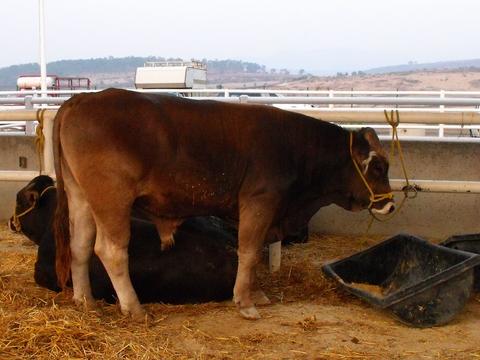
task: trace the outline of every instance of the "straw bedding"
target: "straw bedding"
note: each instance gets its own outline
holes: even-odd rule
[[[188,305],[149,304],[145,306],[155,320],[144,324],[133,324],[121,314],[115,305],[100,304],[101,314],[76,308],[70,300],[71,292],[57,294],[37,286],[33,280],[33,269],[37,250],[23,236],[10,233],[5,226],[0,226],[0,359],[167,359],[228,359],[331,358],[335,359],[414,358],[421,356],[436,358],[465,358],[480,357],[480,339],[478,317],[480,313],[479,297],[472,299],[465,313],[452,325],[436,329],[411,329],[401,325],[388,315],[372,308],[336,288],[334,283],[324,278],[320,269],[321,263],[326,260],[345,256],[378,242],[381,238],[314,235],[307,244],[299,244],[283,249],[282,270],[270,276],[265,266],[259,271],[263,288],[274,304],[260,309],[263,319],[254,323],[240,318],[231,302]]]

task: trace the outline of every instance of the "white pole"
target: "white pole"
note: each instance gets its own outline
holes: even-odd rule
[[[409,183],[417,187],[419,192],[448,193],[457,193],[480,194],[480,181],[463,181],[441,180],[431,180],[409,179]],[[390,179],[390,183],[393,191],[401,191],[406,184],[405,179]]]
[[[40,64],[41,88],[42,95],[40,96],[45,96],[47,91],[46,80],[47,71],[46,73],[45,47],[45,33],[44,24],[45,20],[44,15],[44,0],[39,0],[39,30]]]
[[[269,267],[270,273],[273,273],[279,270],[280,270],[281,264],[281,241],[277,241],[269,245]]]

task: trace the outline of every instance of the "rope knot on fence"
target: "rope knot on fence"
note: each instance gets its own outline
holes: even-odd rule
[[[44,124],[44,116],[46,109],[38,109],[36,113],[36,120],[38,124],[35,131],[36,136],[34,140],[38,158],[39,164],[39,175],[41,175],[43,170],[43,155],[45,143],[45,137],[43,132]]]

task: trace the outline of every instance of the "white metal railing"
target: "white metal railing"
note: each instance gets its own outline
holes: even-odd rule
[[[293,105],[329,105],[329,109],[333,109],[330,105],[380,105],[403,106],[401,105],[432,107],[447,106],[474,107],[470,111],[477,111],[480,106],[480,98],[434,98],[430,97],[418,98],[411,97],[405,98],[395,97],[334,97],[336,98],[325,97],[254,97],[246,95],[242,95],[238,97],[233,96],[223,97],[204,97],[195,96],[191,98],[199,100],[209,99],[237,103],[246,103],[270,105],[292,104]],[[9,98],[0,98],[0,105],[24,105],[27,109],[30,104],[62,105],[69,97],[38,97],[26,96],[22,98],[7,97]],[[441,107],[439,111],[447,111],[448,109]],[[438,110],[432,108],[431,110]]]
[[[269,94],[295,95],[316,96],[321,95],[334,97],[338,95],[351,96],[357,96],[361,95],[368,96],[378,96],[382,95],[389,96],[420,96],[441,97],[442,92],[446,98],[451,97],[460,96],[464,97],[468,96],[475,97],[480,97],[480,91],[464,91],[430,90],[424,91],[382,90],[318,90],[266,89],[223,89],[217,89],[209,88],[207,89],[128,89],[133,91],[158,93],[167,92],[185,93],[222,94],[235,93],[250,94],[254,93]],[[23,90],[19,91],[0,91],[0,96],[11,95],[19,96],[24,95],[34,95],[38,96],[45,95],[72,94],[84,92],[96,92],[102,90],[48,90],[44,92],[40,90]]]
[[[468,139],[464,141],[476,141],[480,133],[480,91],[414,91],[314,90],[237,89],[236,89],[131,89],[138,92],[151,93],[169,93],[191,95],[193,99],[211,99],[229,102],[264,104],[299,112],[329,121],[350,125],[355,123],[372,124],[375,129],[383,129],[378,123],[384,123],[382,112],[386,110],[398,109],[403,113],[401,129],[413,129],[403,124],[415,122],[422,125],[415,129],[425,129],[424,138],[445,138],[456,142],[458,137]],[[43,92],[38,89],[28,91],[0,91],[0,110],[29,109],[41,107],[56,108],[72,95],[81,92],[94,92],[99,90],[48,90]],[[21,131],[21,125],[17,124],[11,127],[1,125],[0,134]],[[414,119],[407,118],[410,113]],[[411,131],[405,131],[405,137]],[[420,137],[416,133],[415,138]]]
[[[445,106],[466,107],[471,110],[477,110],[480,106],[480,91],[375,91],[293,90],[253,89],[130,89],[134,91],[149,93],[171,93],[189,95],[196,99],[211,98],[222,101],[237,102],[244,102],[274,105],[288,104],[315,105],[325,105],[329,109],[333,109],[337,105],[349,105],[357,110],[359,105],[363,108],[370,108],[380,105],[390,105],[390,107],[411,106],[415,109],[421,108],[433,111],[453,111]],[[7,105],[23,105],[27,108],[33,104],[43,104],[60,105],[71,95],[83,92],[94,92],[100,90],[48,90],[43,92],[39,90],[30,90],[26,91],[0,91],[0,104]]]

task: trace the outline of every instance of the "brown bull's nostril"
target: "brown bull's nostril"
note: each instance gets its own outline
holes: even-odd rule
[[[391,213],[395,211],[395,205],[392,204],[389,210],[389,213]]]

